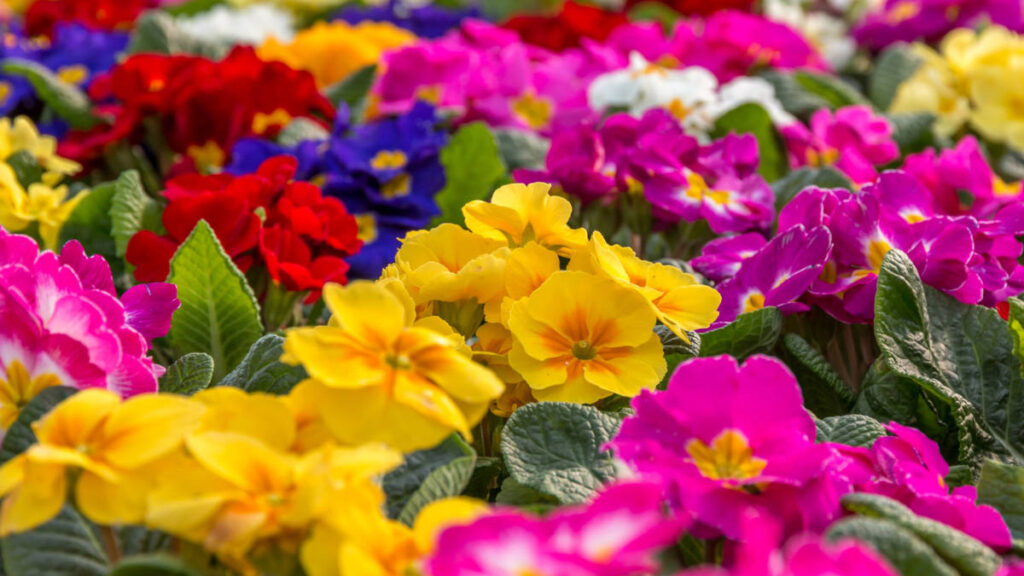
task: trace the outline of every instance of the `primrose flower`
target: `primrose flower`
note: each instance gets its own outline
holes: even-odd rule
[[[935,115],[936,121],[934,128],[936,133],[950,139],[968,122],[971,112],[971,104],[969,98],[960,85],[956,74],[944,57],[928,46],[921,44],[914,44],[911,48],[911,52],[920,62],[919,66],[912,76],[900,84],[889,107],[890,113],[905,113],[926,112]]]
[[[834,113],[826,109],[819,110],[812,116],[809,131],[801,123],[795,123],[782,128],[781,132],[789,150],[790,162],[794,167],[807,166],[834,166],[859,184],[874,181],[878,174],[876,167],[889,163],[899,157],[899,150],[892,136],[892,127],[884,117],[877,116],[866,106],[849,106],[838,110]]]
[[[583,229],[572,229],[567,225],[572,213],[572,205],[568,200],[549,194],[550,184],[535,183],[528,186],[520,184],[509,184],[495,191],[490,202],[474,201],[467,204],[462,209],[467,226],[472,232],[488,238],[506,241],[511,247],[522,246],[533,241],[567,256],[587,242],[587,231]]]
[[[75,22],[92,29],[109,31],[129,28],[144,11],[158,6],[158,0],[34,0],[25,13],[25,31],[32,36],[51,36],[56,26],[64,22]]]
[[[38,442],[0,467],[0,494],[4,499],[0,512],[0,534],[7,535],[32,529],[56,516],[64,504],[67,492],[67,474],[71,469],[80,472],[74,487],[76,507],[89,519],[101,524],[137,524],[142,522],[146,508],[146,497],[152,478],[145,470],[148,465],[179,448],[184,437],[195,427],[202,412],[202,406],[186,398],[172,395],[142,395],[122,403],[117,394],[106,390],[90,389],[78,393],[64,401],[32,426]]]
[[[377,63],[384,52],[412,43],[415,39],[414,35],[389,23],[365,22],[352,26],[345,22],[318,22],[311,27],[296,34],[289,44],[283,44],[272,36],[257,51],[262,60],[284,62],[293,68],[311,72],[320,87],[329,86],[346,78],[363,67]]]
[[[734,276],[740,269],[744,261],[758,252],[767,242],[762,234],[756,233],[748,233],[739,235],[719,238],[711,241],[703,247],[701,255],[691,260],[691,266],[705,276],[716,283],[724,281]]]
[[[633,397],[643,389],[652,389],[661,379],[667,369],[660,340],[653,330],[657,317],[648,300],[637,290],[611,279],[580,272],[555,272],[528,297],[515,303],[511,308],[508,325],[515,341],[509,355],[510,366],[522,375],[538,400],[591,403],[614,394]]]
[[[606,9],[606,8],[569,0],[561,5],[559,12],[553,16],[543,15],[515,15],[501,25],[505,28],[517,32],[524,42],[555,52],[561,52],[569,48],[581,46],[588,39],[599,42],[603,41],[618,28],[629,23],[625,13]]]
[[[30,118],[19,116],[13,119],[6,117],[0,119],[0,160],[6,161],[13,155],[20,152],[27,152],[46,172],[62,176],[72,176],[81,170],[81,165],[57,155],[57,141],[54,137],[40,134]]]
[[[0,163],[0,225],[12,232],[21,232],[36,224],[39,236],[46,248],[57,249],[60,230],[78,203],[87,196],[88,192],[82,192],[69,199],[67,186],[51,187],[41,182],[30,184],[27,191],[23,188],[12,168],[7,163]]]
[[[0,426],[6,429],[14,422],[20,409],[44,388],[61,385],[77,388],[105,388],[125,397],[157,390],[157,377],[163,374],[163,369],[146,356],[151,341],[166,334],[170,327],[172,313],[179,307],[175,286],[162,283],[139,285],[128,290],[118,300],[108,264],[100,255],[88,257],[77,240],[67,243],[59,253],[40,252],[34,241],[24,236],[10,234],[0,228],[0,395]]]
[[[248,45],[259,46],[273,37],[282,42],[290,42],[295,34],[295,22],[292,14],[275,6],[263,4],[238,8],[222,5],[217,5],[206,11],[190,16],[180,16],[176,18],[176,24],[180,30],[195,38],[232,45]]]
[[[463,20],[482,17],[479,8],[475,6],[453,8],[429,3],[418,3],[410,5],[403,0],[388,0],[382,4],[365,6],[351,5],[345,6],[335,15],[335,19],[341,19],[352,25],[367,21],[388,22],[398,27],[408,30],[418,38],[435,39],[441,37],[450,30],[458,27]]]
[[[467,524],[450,527],[440,534],[434,554],[425,560],[423,568],[426,576],[454,576],[470,574],[493,576],[519,576],[525,574],[571,574],[575,576],[646,573],[655,568],[653,557],[656,552],[676,539],[686,524],[686,518],[666,516],[662,510],[663,488],[653,483],[635,482],[606,487],[590,504],[562,510],[544,518],[529,516],[512,509],[495,511]]]
[[[802,490],[812,490],[833,457],[829,448],[815,443],[814,420],[803,407],[799,384],[785,366],[771,357],[753,356],[741,368],[731,356],[695,359],[681,365],[673,375],[665,392],[644,392],[632,402],[636,415],[626,418],[617,437],[611,443],[617,454],[643,476],[669,482],[675,509],[690,514],[713,533],[735,539],[739,537],[744,513],[750,507],[777,518],[799,513],[805,519],[787,521],[821,526],[838,513],[838,501],[828,502],[830,491],[824,489],[814,510],[790,511],[789,506],[799,509],[804,505],[795,496]]]
[[[480,420],[490,403],[502,393],[504,385],[491,371],[475,363],[453,340],[454,334],[438,332],[424,325],[416,325],[413,301],[397,281],[380,284],[358,281],[345,288],[331,284],[325,288],[324,299],[333,315],[330,326],[289,330],[285,343],[285,362],[303,365],[311,377],[304,384],[316,396],[324,422],[333,435],[345,445],[372,441],[385,442],[403,451],[432,447],[455,430],[468,436],[470,427]]]
[[[1021,5],[1013,0],[887,0],[866,15],[854,31],[854,36],[860,44],[874,50],[879,50],[893,43],[921,40],[932,42],[938,41],[947,33],[958,28],[970,29],[984,22],[1020,31],[1024,28],[1024,16]]]
[[[659,320],[681,338],[688,340],[686,332],[707,328],[716,320],[722,297],[715,289],[698,283],[694,277],[670,265],[647,262],[639,258],[631,248],[608,244],[599,231],[594,233],[592,239],[585,249],[577,251],[570,261],[568,269],[587,272],[611,278],[627,286],[634,287],[649,301]]]

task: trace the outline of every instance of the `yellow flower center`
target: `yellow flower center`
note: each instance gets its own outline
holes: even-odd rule
[[[4,81],[0,81],[0,104],[5,104],[11,96],[13,92],[13,86],[8,82]]]
[[[412,368],[412,361],[406,354],[389,354],[385,359],[386,363],[392,368],[396,370],[408,370]]]
[[[6,429],[16,420],[18,413],[27,403],[44,389],[61,385],[61,379],[54,373],[43,373],[33,378],[22,362],[14,359],[6,368],[6,378],[0,377],[0,426]]]
[[[513,112],[533,129],[540,129],[548,126],[553,112],[551,103],[546,99],[538,97],[531,93],[527,92],[513,102],[512,107]]]
[[[371,243],[376,239],[378,234],[376,224],[376,219],[374,213],[364,213],[354,215],[358,228],[357,237],[365,243]]]
[[[258,113],[253,117],[252,124],[252,131],[257,134],[263,134],[273,128],[282,128],[288,125],[292,121],[292,117],[285,109],[275,109],[271,114]]]
[[[671,101],[667,107],[668,112],[679,121],[684,120],[689,115],[691,111],[679,98],[676,98]]]
[[[597,356],[597,351],[592,344],[584,340],[578,340],[572,347],[571,351],[574,357],[580,360],[591,360]]]
[[[411,177],[405,173],[397,175],[382,185],[381,190],[381,194],[384,198],[389,199],[405,196],[409,194],[411,190]]]
[[[698,439],[691,440],[686,448],[694,463],[703,476],[716,480],[745,480],[758,476],[768,464],[765,460],[754,457],[751,448],[742,432],[732,429],[726,429],[714,438],[710,446]]]
[[[1007,183],[997,176],[993,176],[993,192],[998,197],[1016,196],[1020,194],[1022,189],[1022,182],[1011,183]]]
[[[892,25],[897,25],[918,15],[921,9],[917,2],[910,0],[905,0],[896,4],[885,14],[885,20]]]
[[[216,167],[218,168],[223,166],[226,160],[226,155],[219,145],[213,141],[208,141],[201,146],[193,145],[188,147],[186,153],[195,163],[198,167],[206,169]]]
[[[806,154],[807,158],[807,163],[811,166],[818,167],[835,165],[839,158],[839,154],[838,150],[829,148],[820,153],[813,149],[808,149]]]
[[[439,85],[434,85],[417,88],[416,95],[417,99],[436,105],[440,103],[442,92],[442,87]]]
[[[64,82],[75,85],[80,85],[88,78],[89,72],[85,66],[79,65],[72,65],[59,68],[55,74]]]
[[[764,308],[765,300],[765,296],[759,292],[754,292],[747,297],[744,303],[744,307],[743,312],[746,313],[752,312]]]
[[[372,168],[379,171],[388,170],[400,169],[404,168],[408,160],[406,154],[400,150],[381,150],[373,157],[370,162]]]
[[[880,271],[881,266],[885,256],[893,247],[884,239],[879,238],[869,242],[865,253],[868,263],[877,275]]]

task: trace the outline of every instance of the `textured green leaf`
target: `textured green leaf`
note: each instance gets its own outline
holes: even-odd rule
[[[544,168],[547,154],[551,143],[546,139],[532,132],[515,129],[497,129],[493,133],[501,156],[509,172],[520,169],[540,170]]]
[[[789,167],[786,148],[767,111],[758,104],[747,103],[730,110],[717,119],[711,137],[719,138],[730,133],[741,134],[750,133],[757,139],[760,156],[759,173],[769,182],[774,182],[786,174]]]
[[[912,76],[921,65],[921,61],[917,56],[913,55],[906,44],[895,44],[884,51],[877,60],[868,81],[868,96],[880,110],[888,110],[901,84]]]
[[[187,0],[189,1],[163,6],[160,9],[174,16],[193,16],[201,13],[206,12],[223,3],[223,0]]]
[[[263,332],[258,305],[252,291],[245,278],[224,251],[209,225],[202,219],[171,259],[168,281],[176,285],[181,306],[174,316],[169,336],[172,343],[181,354],[192,352],[208,352],[214,360],[214,382],[218,381],[243,360],[252,344],[258,340]]]
[[[870,102],[862,95],[858,89],[842,79],[835,76],[804,71],[799,71],[794,74],[794,78],[798,84],[811,93],[825,100],[831,108],[836,109],[848,106],[859,105],[871,106]]]
[[[116,254],[120,257],[124,256],[127,246],[132,236],[139,231],[147,228],[147,221],[152,221],[153,217],[146,214],[160,213],[162,207],[146,194],[137,171],[131,170],[121,174],[113,185],[113,192],[109,214],[111,222],[111,234],[115,243]]]
[[[89,255],[102,255],[111,266],[113,275],[117,277],[123,269],[122,259],[118,256],[115,241],[111,233],[112,225],[110,214],[114,192],[114,182],[99,185],[90,190],[87,194],[75,207],[60,231],[60,245],[72,240],[78,240]]]
[[[22,186],[27,189],[31,184],[39,182],[44,172],[43,168],[39,164],[33,152],[26,150],[20,150],[8,156],[4,161],[14,170],[17,179]]]
[[[76,390],[70,387],[59,386],[45,389],[38,394],[20,411],[17,419],[7,431],[0,445],[0,464],[5,463],[24,451],[37,441],[36,437],[30,425],[48,412],[65,399],[74,394]]]
[[[195,37],[180,29],[173,16],[163,11],[150,11],[145,13],[136,21],[127,52],[128,54],[151,53],[170,55],[182,54],[203,56],[213,59],[219,59],[227,54],[231,48],[230,42],[216,42],[203,38]]]
[[[1015,297],[1008,299],[1009,309],[1009,314],[1008,325],[1010,329],[1014,344],[1014,354],[1022,364],[1022,373],[1024,373],[1024,301]]]
[[[853,539],[867,544],[887,560],[903,576],[958,576],[957,571],[944,561],[926,544],[911,532],[891,522],[876,518],[852,517],[841,521],[830,527],[826,535],[829,540],[834,541]]]
[[[424,480],[422,484],[411,497],[399,516],[399,521],[411,527],[420,511],[426,506],[435,501],[456,496],[462,493],[468,484],[473,474],[475,463],[475,454],[454,459],[432,471]]]
[[[356,110],[362,105],[371,88],[376,76],[377,67],[374,63],[356,71],[346,78],[331,86],[326,89],[326,96],[336,109],[341,104],[345,104],[351,110]]]
[[[774,192],[776,209],[780,210],[786,205],[798,194],[806,188],[815,187],[826,189],[841,188],[852,190],[853,186],[849,179],[836,169],[829,167],[822,168],[804,168],[794,171],[772,184],[772,188]]]
[[[470,201],[488,199],[498,183],[507,178],[507,173],[494,137],[486,125],[481,122],[475,122],[461,127],[452,137],[440,156],[445,170],[446,185],[435,197],[442,214],[433,220],[434,225],[446,222],[463,224],[462,207]]]
[[[184,355],[172,364],[161,378],[159,384],[160,392],[187,395],[191,395],[208,387],[211,383],[214,371],[214,359],[206,353],[196,352]]]
[[[434,471],[456,460],[474,455],[474,450],[459,436],[454,434],[434,448],[416,451],[406,455],[403,464],[385,475],[381,484],[387,497],[386,508],[389,517],[397,519],[426,480]]]
[[[853,414],[847,414],[816,420],[818,442],[830,442],[852,446],[863,447],[870,447],[879,438],[887,435],[886,430],[878,421],[868,416]]]
[[[514,506],[535,512],[542,512],[550,509],[558,505],[558,499],[523,484],[509,476],[503,483],[495,499],[496,503],[510,506]]]
[[[908,113],[906,114],[892,114],[887,117],[893,128],[893,139],[898,145],[903,156],[919,152],[934,144],[934,135],[933,128],[937,119],[936,115],[929,113]]]
[[[701,334],[701,343],[700,356],[707,357],[728,354],[742,361],[752,355],[770,350],[780,338],[782,327],[782,315],[775,307],[769,307],[749,313],[742,314],[733,322],[721,328]]]
[[[826,358],[799,335],[791,333],[783,336],[784,359],[797,378],[801,388],[805,406],[819,418],[848,413],[856,398],[856,394],[833,369]]]
[[[294,366],[282,363],[280,359],[283,353],[284,338],[275,334],[267,334],[254,343],[238,366],[218,382],[218,386],[231,386],[251,392],[261,392],[279,395],[287,395],[295,385],[308,377],[303,366]]]
[[[875,329],[877,341],[888,366],[897,374],[913,380],[937,400],[948,407],[958,427],[960,443],[960,461],[977,466],[984,455],[997,455],[1020,462],[1024,461],[1024,382],[1009,329],[993,309],[966,305],[929,287],[924,287],[913,264],[905,254],[893,249],[885,257],[879,277],[875,306]]]
[[[828,107],[830,103],[820,96],[811,92],[805,88],[796,80],[792,74],[772,69],[761,71],[760,76],[773,85],[776,95],[785,110],[797,116],[806,118],[819,109]]]
[[[842,497],[842,504],[848,511],[867,517],[885,519],[910,532],[928,545],[946,562],[964,576],[991,576],[1001,564],[1000,558],[988,547],[977,540],[945,524],[915,515],[911,510],[902,504],[887,497],[873,494],[855,493]]]
[[[978,485],[978,503],[989,505],[999,511],[1015,538],[1024,538],[1024,468],[1005,464],[996,461],[988,460],[982,467],[980,481]]]
[[[200,576],[199,572],[190,567],[179,558],[166,554],[151,554],[147,555],[125,557],[110,571],[109,576]]]
[[[303,117],[299,117],[292,120],[280,133],[277,139],[277,143],[282,146],[288,148],[294,147],[303,142],[312,141],[326,141],[330,136],[329,132],[319,123],[311,119]]]
[[[55,518],[31,531],[10,535],[0,540],[5,576],[105,576],[108,572],[107,558],[103,547],[98,540],[91,525],[69,505],[65,506]]]
[[[873,363],[861,386],[860,392],[852,412],[869,416],[881,422],[895,421],[907,425],[914,425],[921,391],[920,386],[911,380],[900,376],[890,370],[882,357]]]
[[[579,503],[587,501],[601,485],[616,477],[616,468],[611,454],[601,448],[616,435],[620,424],[619,420],[590,406],[555,402],[547,402],[527,405],[515,411],[503,430],[501,446],[511,476],[524,485],[557,498],[563,503]]]
[[[115,528],[115,533],[118,539],[120,552],[124,557],[150,554],[165,551],[172,547],[172,537],[167,534],[137,525],[129,525]]]
[[[92,112],[92,103],[86,94],[76,86],[63,81],[47,68],[37,63],[20,59],[4,59],[0,68],[3,72],[24,78],[32,85],[39,98],[62,119],[75,129],[88,130],[104,121]]]

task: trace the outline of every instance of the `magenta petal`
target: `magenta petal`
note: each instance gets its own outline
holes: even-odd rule
[[[127,324],[139,332],[151,343],[153,339],[166,335],[170,329],[173,314],[180,306],[180,302],[177,298],[177,290],[175,285],[167,283],[150,283],[136,286],[125,292],[121,299],[125,308]]]

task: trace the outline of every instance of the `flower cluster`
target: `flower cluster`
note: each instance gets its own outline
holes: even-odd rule
[[[365,6],[347,5],[336,14],[335,18],[354,24],[370,21],[375,22],[387,22],[409,31],[419,38],[435,39],[442,36],[452,29],[458,27],[463,20],[482,16],[478,7],[472,6],[457,9],[445,6],[437,6],[430,4],[409,3],[405,0],[388,0],[382,4]]]
[[[877,50],[898,42],[910,42],[918,40],[937,41],[949,32],[958,28],[970,28],[983,23],[991,23],[1017,31],[1024,31],[1024,11],[1019,3],[1009,0],[884,0],[878,7],[867,14],[853,32],[859,43],[869,48]]]

